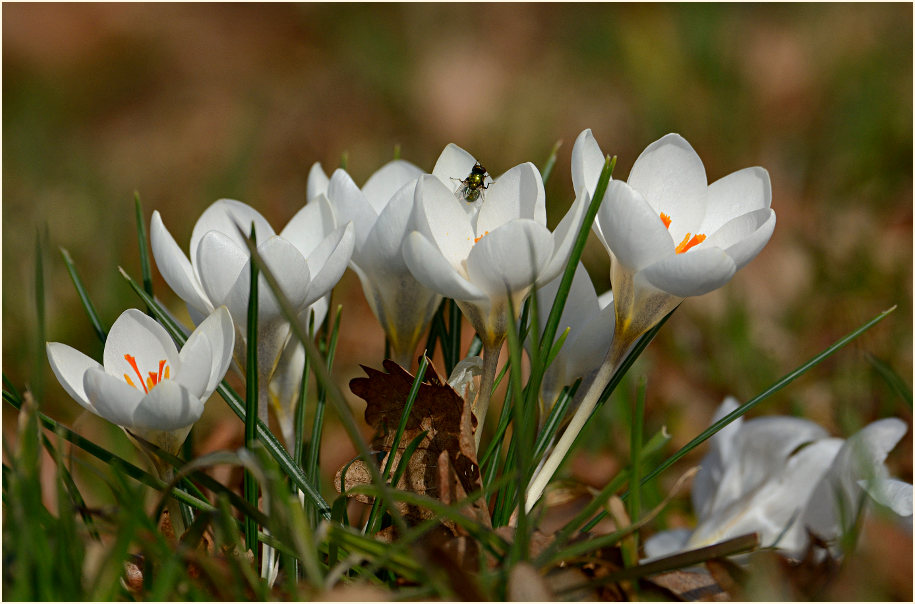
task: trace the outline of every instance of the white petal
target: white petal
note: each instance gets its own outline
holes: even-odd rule
[[[123,379],[119,379],[98,368],[91,368],[83,375],[83,387],[96,413],[101,417],[117,425],[127,427],[133,426],[133,418],[135,410],[139,406],[145,395],[145,391],[128,385]]]
[[[599,209],[596,219],[610,249],[623,266],[636,271],[674,255],[675,247],[670,235],[664,226],[659,216],[640,193],[622,181],[613,180],[609,185],[602,205]]]
[[[574,244],[583,221],[584,215],[588,207],[589,196],[586,191],[583,197],[577,197],[552,234],[553,244],[553,253],[549,263],[543,270],[537,283],[545,283],[553,280],[564,271],[569,261]]]
[[[531,219],[544,226],[546,225],[545,194],[541,175],[532,163],[528,162],[512,168],[499,177],[485,192],[485,198],[478,215],[476,227],[477,234],[487,231],[492,231],[510,220],[520,218]]]
[[[449,143],[440,155],[433,169],[432,174],[436,176],[443,184],[451,186],[452,194],[459,184],[453,180],[455,179],[459,181],[465,179],[471,171],[477,160],[469,153],[463,149],[452,143]]]
[[[701,295],[717,289],[729,281],[736,270],[733,260],[719,248],[695,249],[685,253],[672,255],[643,269],[640,274],[646,281],[656,288],[681,298]]]
[[[871,497],[880,504],[889,508],[898,515],[904,517],[913,515],[913,485],[897,479],[883,479],[869,484],[865,481],[860,481],[859,486],[867,490]]]
[[[198,330],[187,341],[180,354],[181,361],[176,371],[173,367],[170,379],[182,385],[195,397],[201,398],[206,390],[209,383],[213,360],[213,348],[206,335]]]
[[[308,257],[324,238],[336,229],[336,222],[333,208],[325,195],[318,195],[297,212],[280,234],[279,236],[295,245],[303,256]]]
[[[573,147],[571,160],[573,187],[577,198],[581,197],[586,190],[589,194],[592,198],[605,162],[604,156],[590,129],[585,129],[578,136]]]
[[[199,398],[205,402],[213,392],[224,377],[232,360],[232,355],[234,348],[235,332],[233,323],[228,310],[224,305],[217,309],[201,323],[190,337],[181,352],[182,356],[186,347],[197,334],[205,335],[211,347],[210,365],[206,387]]]
[[[87,410],[97,413],[88,399],[83,386],[83,377],[88,368],[95,368],[103,371],[104,369],[99,363],[68,345],[55,342],[47,342],[46,349],[48,359],[53,372],[61,385],[69,395]]]
[[[483,291],[460,275],[443,255],[440,250],[427,239],[421,233],[414,231],[405,240],[403,253],[405,262],[413,276],[421,283],[432,290],[444,296],[458,300],[479,300],[487,297]]]
[[[250,256],[246,245],[243,241],[240,246],[235,239],[221,232],[211,231],[204,236],[197,247],[196,265],[201,284],[208,298],[214,306],[225,304],[230,291],[244,268],[248,264]],[[235,317],[235,309],[228,307]]]
[[[316,161],[310,169],[307,181],[306,190],[306,201],[310,201],[322,193],[326,194],[328,189],[329,180],[320,163]]]
[[[338,283],[346,269],[353,253],[355,241],[353,224],[349,223],[328,236],[312,253],[307,259],[307,263],[311,277],[311,282],[308,288],[308,294],[304,302],[305,305],[310,305],[325,295]]]
[[[353,253],[353,259],[372,280],[379,280],[384,278],[381,273],[401,273],[407,271],[402,255],[402,246],[410,227],[414,203],[414,186],[404,186],[393,195],[375,223],[361,250]]]
[[[453,194],[436,178],[427,175],[420,178],[415,191],[415,220],[417,229],[439,248],[441,253],[456,270],[467,257],[473,246],[476,235],[471,227],[468,215]]]
[[[164,328],[153,319],[137,309],[127,309],[118,318],[112,326],[106,341],[103,356],[105,371],[114,376],[121,377],[126,373],[137,386],[146,382],[150,372],[158,374],[160,361],[164,361],[174,371],[180,367],[179,353],[173,341]],[[137,376],[136,371],[126,358],[127,354],[135,359],[136,365],[141,374]]]
[[[333,173],[328,190],[328,197],[334,209],[338,224],[343,225],[349,222],[353,222],[355,227],[355,243],[356,249],[361,249],[378,216],[378,212],[374,209],[365,196],[348,174],[344,170],[338,169]]]
[[[763,209],[739,216],[724,225],[704,242],[703,246],[717,247],[722,249],[733,259],[738,270],[744,266],[758,254],[769,240],[774,230],[776,221],[775,214],[771,209]]]
[[[266,265],[277,280],[280,288],[296,311],[304,310],[312,279],[309,267],[305,259],[294,245],[278,237],[274,237],[257,246],[258,252]],[[259,321],[282,316],[279,305],[264,276],[260,274],[258,285],[258,311]],[[247,277],[241,287],[244,292],[244,298],[246,302],[250,288],[249,266],[241,272]],[[241,290],[233,288],[236,295]]]
[[[507,297],[507,292],[517,293],[532,285],[549,260],[552,252],[552,238],[550,232],[543,226],[533,220],[519,219],[506,224],[486,235],[474,245],[467,259],[467,268],[470,281],[475,285],[488,293],[491,298],[496,299]]]
[[[691,533],[690,529],[675,529],[657,533],[648,538],[644,544],[645,557],[642,561],[642,563],[655,559],[665,557],[684,550]]]
[[[636,160],[627,181],[629,185],[641,193],[657,214],[663,212],[672,218],[671,231],[675,238],[682,238],[686,232],[696,233],[704,216],[707,197],[707,179],[702,161],[687,141],[677,134],[668,134],[647,147]]]
[[[151,430],[172,431],[187,427],[197,421],[202,415],[204,408],[204,403],[180,384],[174,381],[165,381],[154,388],[145,396],[137,407],[134,413],[131,426],[143,430]]]
[[[226,199],[220,199],[209,206],[200,217],[195,225],[191,236],[189,254],[192,264],[198,259],[198,247],[208,232],[214,231],[224,234],[240,249],[246,250],[245,239],[239,232],[239,227],[246,236],[250,234],[252,221],[255,225],[255,230],[258,242],[263,242],[276,233],[261,214],[246,204],[236,200]],[[198,275],[202,276],[202,272],[196,264]],[[219,305],[211,298],[214,306]]]
[[[708,234],[712,233],[737,216],[755,211],[769,208],[771,204],[771,186],[768,172],[759,166],[737,171],[712,183],[708,188],[708,196],[705,217],[699,231]]]
[[[405,160],[393,160],[386,164],[372,175],[365,184],[362,190],[369,203],[380,214],[394,194],[409,182],[419,177],[423,172],[420,168]]]
[[[209,312],[212,307],[196,275],[192,265],[174,239],[165,227],[158,211],[154,211],[150,225],[150,234],[151,246],[156,265],[160,273],[168,285],[180,298],[200,312]]]

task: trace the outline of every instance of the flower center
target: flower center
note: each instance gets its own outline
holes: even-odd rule
[[[158,372],[150,371],[146,380],[144,380],[142,374],[137,365],[135,357],[129,354],[123,356],[133,369],[145,393],[147,393],[163,379],[169,379],[170,375],[170,369],[165,359],[158,361]],[[123,374],[126,381],[132,387],[137,388],[129,374]]]
[[[702,242],[708,237],[704,234],[699,234],[693,235],[688,232],[680,243],[675,249],[675,253],[680,254],[685,252]],[[672,220],[668,215],[662,212],[660,213],[660,217],[666,228],[669,230]]]
[[[484,236],[490,234],[488,233],[490,232],[486,231],[481,235],[479,236],[474,238],[473,243],[474,241],[474,244],[478,243]]]

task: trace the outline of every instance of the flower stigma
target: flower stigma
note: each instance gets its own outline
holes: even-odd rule
[[[704,234],[697,234],[693,236],[691,233],[687,232],[680,244],[676,246],[675,251],[676,254],[684,253],[693,247],[703,242],[708,237]],[[669,215],[662,212],[660,214],[660,218],[667,229],[669,230],[672,220]]]
[[[164,379],[169,379],[170,375],[170,369],[165,359],[158,361],[158,372],[152,371],[148,372],[148,378],[144,381],[141,373],[137,365],[135,357],[129,354],[125,354],[124,358],[131,366],[136,374],[145,393],[147,393]],[[126,381],[132,387],[137,388],[130,376],[126,373],[123,374]]]

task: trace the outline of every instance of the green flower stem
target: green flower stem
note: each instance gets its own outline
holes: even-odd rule
[[[483,352],[483,367],[479,392],[474,407],[474,413],[477,417],[478,423],[475,435],[475,441],[477,450],[479,450],[482,435],[493,387],[499,358],[501,350],[501,343],[496,346],[484,345]]]

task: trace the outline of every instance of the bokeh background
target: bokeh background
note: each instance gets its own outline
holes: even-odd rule
[[[147,218],[157,208],[179,243],[186,247],[196,217],[216,198],[233,197],[257,207],[278,230],[304,203],[307,170],[317,160],[331,171],[346,152],[350,172],[360,184],[400,147],[402,156],[429,171],[442,148],[451,141],[471,151],[496,175],[525,160],[542,166],[556,140],[565,141],[547,189],[550,224],[554,226],[572,198],[569,167],[572,142],[581,130],[590,127],[605,152],[620,156],[615,176],[624,178],[643,147],[670,131],[684,135],[704,160],[710,182],[744,166],[763,165],[771,175],[778,224],[769,246],[722,290],[684,303],[635,369],[648,377],[648,430],[667,425],[676,446],[701,431],[725,394],[747,400],[791,369],[884,309],[898,305],[887,320],[753,412],[805,415],[844,437],[876,418],[896,414],[912,425],[912,6],[908,4],[647,5],[563,4],[372,4],[227,5],[9,4],[3,5],[3,188],[2,267],[3,371],[16,386],[33,388],[45,412],[86,432],[100,431],[129,456],[120,434],[83,415],[52,377],[42,340],[62,341],[95,355],[101,352],[60,258],[58,247],[69,249],[106,324],[137,302],[116,267],[140,275],[132,197],[139,191]],[[345,310],[336,373],[342,384],[360,373],[358,363],[380,366],[384,339],[362,297],[357,277],[348,271],[334,294]],[[625,383],[616,402],[603,411],[570,475],[599,486],[625,461],[625,415],[633,388]],[[240,444],[242,427],[216,396],[195,434],[198,451]],[[609,287],[608,257],[592,236],[584,260],[600,292]],[[353,453],[342,432],[328,434],[323,467],[329,475]],[[36,241],[41,238],[47,323],[39,326],[35,297]],[[911,432],[889,459],[894,472],[912,480]],[[180,316],[188,316],[156,272],[157,294]],[[4,434],[11,435],[13,414],[4,406]],[[363,403],[353,397],[353,408],[360,417]]]

